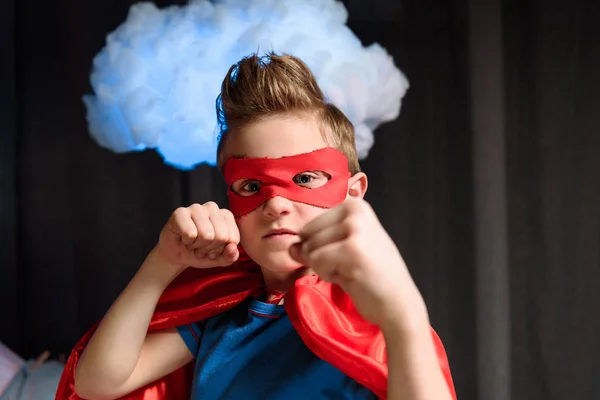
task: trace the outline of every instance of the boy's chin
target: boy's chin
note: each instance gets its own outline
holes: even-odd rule
[[[281,271],[281,273],[294,271],[302,267],[303,265],[292,259],[288,253],[282,252],[279,254],[274,254],[270,255],[259,262],[259,264],[262,268],[276,273]]]

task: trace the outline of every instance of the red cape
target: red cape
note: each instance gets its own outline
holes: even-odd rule
[[[388,371],[384,338],[378,327],[361,318],[348,295],[337,286],[321,280],[314,276],[307,276],[297,281],[293,289],[285,295],[285,308],[295,329],[311,351],[369,389],[381,398],[386,399]],[[173,281],[163,294],[158,304],[148,330],[155,331],[184,325],[210,318],[234,307],[249,297],[260,295],[264,290],[262,275],[257,265],[247,258],[242,258],[232,267],[203,270],[188,268]],[[178,400],[190,398],[194,363],[192,362],[178,370],[122,398],[130,400]],[[98,325],[97,323],[77,343],[67,362],[60,381],[56,395],[57,400],[83,400],[74,392],[74,373],[78,360]],[[442,343],[435,331],[431,330],[440,365],[454,399],[456,395],[446,354]]]

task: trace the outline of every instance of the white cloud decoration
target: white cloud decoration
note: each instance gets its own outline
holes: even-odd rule
[[[346,25],[347,12],[342,3],[334,0],[193,0],[184,6],[172,6],[160,9],[151,3],[136,3],[130,9],[126,21],[107,36],[106,45],[94,58],[91,81],[94,94],[84,96],[90,133],[98,144],[117,153],[155,149],[168,165],[184,170],[191,169],[199,163],[216,164],[217,130],[215,103],[222,81],[230,66],[251,53],[272,51],[292,54],[302,59],[314,73],[327,98],[344,112],[356,127],[356,141],[360,158],[365,158],[374,142],[373,131],[382,123],[396,119],[400,111],[402,98],[409,86],[407,79],[395,65],[391,56],[377,43],[365,47]]]

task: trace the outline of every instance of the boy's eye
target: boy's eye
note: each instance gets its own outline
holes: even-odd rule
[[[315,189],[322,186],[326,184],[331,177],[330,175],[322,171],[308,171],[296,175],[293,179],[294,183],[299,186],[311,189]]]
[[[255,181],[248,183],[243,186],[242,189],[243,190],[250,192],[257,192],[260,188],[260,184],[258,181]]]
[[[314,177],[307,174],[303,174],[299,175],[296,175],[294,178],[294,182],[298,184],[306,184],[311,182],[314,178]]]
[[[257,180],[241,180],[234,183],[231,188],[236,193],[242,196],[250,196],[254,194],[259,191],[261,186],[261,182]]]

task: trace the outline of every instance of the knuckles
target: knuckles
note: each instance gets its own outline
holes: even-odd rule
[[[220,209],[220,212],[221,214],[226,220],[229,219],[232,221],[234,221],[235,220],[233,214],[230,210],[226,209]]]
[[[195,204],[192,204],[188,207],[187,208],[189,211],[193,213],[196,212],[203,210],[203,206],[197,203],[193,203]]]
[[[206,241],[210,241],[215,240],[215,235],[213,231],[205,228],[200,228],[199,230],[198,237],[203,240]]]
[[[343,203],[344,211],[344,216],[341,222],[342,227],[349,238],[357,235],[367,226],[369,226],[374,214],[370,205],[365,200],[351,200]]]
[[[178,217],[183,216],[188,214],[188,209],[184,207],[179,207],[175,209],[172,214],[171,217],[175,219],[178,219]]]
[[[350,215],[341,221],[341,226],[345,235],[345,236],[349,237],[354,235],[358,233],[360,229],[361,224],[361,220],[354,215]]]
[[[219,210],[219,206],[213,201],[209,201],[205,203],[204,203],[203,207],[205,207],[209,210],[214,211]]]
[[[350,199],[341,204],[341,206],[343,209],[345,218],[354,217],[360,219],[366,219],[371,218],[374,214],[373,210],[369,203],[362,199]]]
[[[213,240],[215,241],[224,243],[228,241],[229,237],[228,233],[224,232],[218,232],[214,234],[214,236]]]

